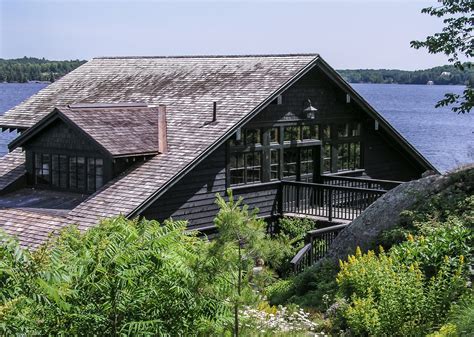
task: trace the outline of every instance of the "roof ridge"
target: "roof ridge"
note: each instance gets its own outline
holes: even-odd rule
[[[155,59],[190,58],[241,58],[264,57],[294,57],[311,56],[316,57],[320,55],[317,53],[289,53],[287,54],[240,54],[218,55],[171,55],[167,56],[163,55],[159,56],[105,56],[95,57],[92,59]]]

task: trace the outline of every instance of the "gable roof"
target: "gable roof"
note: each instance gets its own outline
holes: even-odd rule
[[[56,120],[60,119],[86,136],[108,155],[115,158],[120,157],[158,154],[158,108],[150,108],[145,105],[118,105],[73,105],[56,108],[37,123],[11,142],[8,149],[12,150],[21,146],[37,135]]]
[[[0,117],[0,126],[24,129],[30,127],[46,115],[54,106],[78,103],[98,103],[141,102],[152,105],[163,104],[167,106],[168,142],[168,152],[150,159],[111,181],[71,211],[68,216],[69,223],[78,223],[82,230],[95,225],[100,218],[123,214],[130,217],[137,215],[198,164],[209,154],[280,94],[316,65],[326,70],[342,88],[353,95],[368,113],[377,118],[394,138],[409,149],[415,159],[427,167],[433,167],[373,109],[316,54],[274,55],[203,57],[108,58],[97,58],[83,65]],[[213,102],[217,102],[217,123],[208,123],[212,118]]]

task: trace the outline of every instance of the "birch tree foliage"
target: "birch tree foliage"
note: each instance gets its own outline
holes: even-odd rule
[[[461,70],[472,67],[470,60],[474,54],[474,41],[473,37],[474,25],[474,1],[470,0],[440,0],[438,5],[425,8],[420,12],[442,19],[444,26],[442,31],[427,37],[422,41],[411,41],[411,47],[417,49],[426,48],[429,53],[436,54],[442,53],[448,57],[448,61]],[[452,106],[453,111],[459,113],[469,113],[474,104],[474,96],[472,78],[467,84],[462,94],[447,93],[444,98],[437,103],[435,107],[448,106]],[[462,62],[466,57],[469,62]]]

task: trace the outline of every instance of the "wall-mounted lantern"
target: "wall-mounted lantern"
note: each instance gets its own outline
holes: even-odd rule
[[[318,110],[317,108],[313,107],[310,99],[307,100],[308,104],[308,106],[302,111],[306,113],[306,117],[309,119],[315,119],[316,115],[316,113]]]

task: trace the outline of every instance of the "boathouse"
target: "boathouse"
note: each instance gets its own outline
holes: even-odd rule
[[[0,160],[0,227],[18,238],[23,246],[35,247],[43,242],[50,233],[70,224],[77,224],[82,231],[97,224],[101,218],[122,214],[130,218],[140,216],[161,221],[168,218],[187,220],[190,229],[212,231],[217,208],[214,202],[216,193],[224,194],[229,187],[252,208],[259,207],[261,216],[271,220],[285,214],[302,214],[329,219],[352,219],[378,197],[398,182],[419,178],[424,171],[436,169],[317,54],[296,54],[290,55],[160,57],[117,57],[95,58],[42,90],[0,117],[0,128],[19,131],[18,137],[9,144],[9,153]]]

